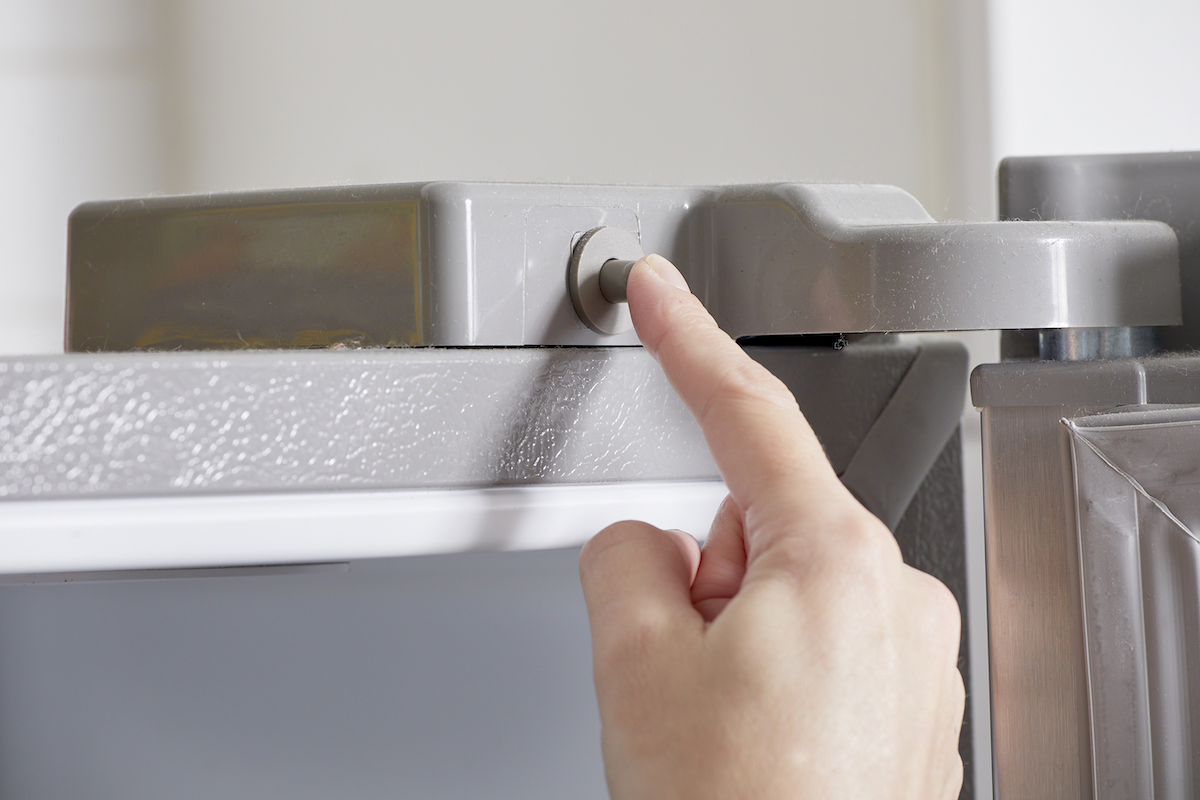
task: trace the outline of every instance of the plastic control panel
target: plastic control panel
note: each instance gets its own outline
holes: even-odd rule
[[[673,260],[722,327],[736,337],[783,334],[1168,325],[1180,323],[1177,239],[1170,226],[1152,221],[937,223],[906,191],[879,185],[791,184],[709,187],[640,187],[430,183],[327,188],[87,203],[75,210],[69,225],[69,291],[66,338],[68,351],[266,347],[636,345],[632,330],[603,330],[580,316],[570,294],[569,266],[574,249],[588,232],[601,227],[623,230],[646,252],[657,252]]]

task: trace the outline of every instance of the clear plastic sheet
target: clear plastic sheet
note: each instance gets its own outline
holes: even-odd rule
[[[1200,449],[1200,406],[1138,407],[1064,421],[1070,433],[1081,560],[1095,787],[1098,800],[1195,798],[1200,760],[1200,613]]]

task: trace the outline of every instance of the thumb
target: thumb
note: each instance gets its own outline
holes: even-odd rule
[[[622,675],[644,674],[645,659],[669,658],[682,638],[703,632],[703,619],[691,604],[690,587],[700,560],[699,546],[689,535],[676,531],[664,531],[646,523],[627,521],[611,525],[591,539],[584,547],[580,559],[581,580],[592,633],[594,668],[598,691],[603,702],[606,684],[619,680]]]

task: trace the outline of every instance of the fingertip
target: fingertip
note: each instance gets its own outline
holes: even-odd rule
[[[666,259],[654,253],[636,262],[630,271],[626,288],[629,309],[636,332],[645,349],[657,360],[663,339],[672,331],[689,331],[691,336],[711,336],[715,334],[728,338],[718,330],[715,322],[696,296],[692,294],[682,274]]]
[[[664,569],[677,569],[679,575],[686,575],[689,588],[700,561],[700,546],[694,538],[680,530],[663,530],[644,522],[632,520],[624,520],[609,525],[586,542],[580,553],[580,573],[584,581],[600,572],[626,573],[644,568],[648,560],[661,563]],[[676,552],[680,558],[672,558],[672,552]],[[666,550],[666,543],[674,546]]]
[[[680,271],[668,260],[660,255],[652,253],[646,256],[641,260],[650,270],[655,277],[682,291],[691,292],[689,285]]]
[[[603,556],[607,550],[619,544],[627,536],[631,533],[627,530],[632,526],[639,526],[645,524],[634,521],[624,520],[609,525],[594,535],[585,542],[581,550],[579,562],[581,577],[585,577],[594,570],[597,560]]]
[[[690,587],[700,561],[700,547],[694,539],[681,531],[665,531],[647,523],[638,521],[621,521],[606,527],[585,544],[580,555],[580,572],[585,598],[589,607],[613,606],[618,607],[638,600],[630,600],[635,595],[646,601],[652,597],[669,605],[682,599],[690,606]]]
[[[662,532],[672,538],[679,548],[687,566],[689,579],[688,583],[690,587],[695,581],[701,560],[701,546],[695,537],[679,529],[667,529]]]
[[[656,299],[670,296],[679,291],[691,294],[687,281],[672,263],[660,255],[650,254],[635,263],[628,274],[626,291],[632,313],[638,308],[653,304]]]
[[[621,663],[636,655],[640,657],[669,639],[686,634],[693,628],[688,622],[701,623],[690,603],[690,582],[698,562],[699,549],[694,540],[678,531],[664,531],[644,522],[624,521],[609,526],[592,538],[583,548],[580,558],[581,583],[592,631],[593,650],[597,665],[608,667]]]

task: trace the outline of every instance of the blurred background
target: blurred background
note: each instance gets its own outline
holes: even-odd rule
[[[67,215],[81,201],[125,196],[355,183],[464,180],[677,184],[830,180],[895,184],[914,194],[937,219],[994,219],[994,169],[1003,155],[1200,149],[1200,3],[1190,0],[746,0],[740,3],[613,0],[603,3],[459,0],[425,3],[364,0],[0,0],[0,354],[61,353]],[[969,523],[981,543],[977,429],[968,413],[965,429]],[[996,335],[966,335],[974,362],[996,359]],[[974,581],[972,625],[982,626],[982,580]],[[979,650],[972,658],[981,688],[987,659]],[[982,547],[969,553],[975,576],[982,575]],[[987,785],[986,764],[976,774]]]

